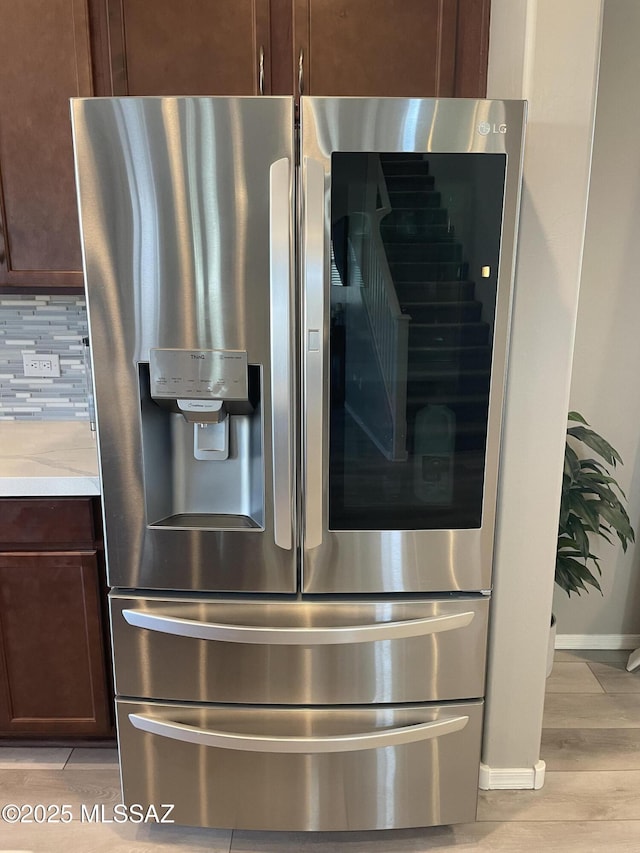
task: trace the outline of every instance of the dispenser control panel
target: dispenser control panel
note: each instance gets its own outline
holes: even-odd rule
[[[150,350],[149,364],[151,397],[159,399],[193,399],[239,401],[248,400],[248,375],[246,351],[224,350],[198,350],[164,349],[155,348]]]

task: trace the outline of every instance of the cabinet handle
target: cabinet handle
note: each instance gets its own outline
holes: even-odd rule
[[[8,258],[8,240],[5,231],[1,205],[0,208],[0,264],[6,263],[8,269],[10,265]]]
[[[371,624],[328,627],[280,627],[239,625],[198,621],[124,608],[122,615],[126,622],[132,626],[163,633],[203,640],[251,644],[303,646],[360,643],[428,636],[438,633],[457,630],[468,626],[474,619],[474,611],[395,622],[384,622]]]
[[[264,49],[261,44],[259,52],[258,77],[259,94],[264,96],[264,82],[265,78],[264,63]]]
[[[324,737],[308,737],[266,736],[204,729],[172,721],[157,720],[146,714],[129,713],[128,717],[131,724],[139,730],[164,737],[201,746],[253,752],[301,754],[348,752],[398,746],[441,737],[464,729],[470,720],[468,716],[457,716],[429,722],[376,731]]]
[[[304,57],[304,52],[301,47],[299,54],[298,69],[298,87],[299,95],[303,95],[304,83],[303,63]]]

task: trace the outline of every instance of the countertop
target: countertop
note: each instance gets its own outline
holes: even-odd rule
[[[99,495],[100,491],[96,442],[96,433],[92,432],[87,421],[36,422],[14,421],[2,421],[0,425],[0,497]]]

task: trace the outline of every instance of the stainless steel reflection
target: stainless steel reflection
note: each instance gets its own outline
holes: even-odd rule
[[[216,747],[251,752],[308,754],[350,752],[400,745],[443,736],[463,729],[469,721],[469,716],[453,716],[430,722],[388,729],[378,732],[367,732],[325,737],[306,737],[249,735],[232,732],[215,731],[173,722],[158,721],[151,715],[130,713],[128,718],[132,725],[139,730],[184,742],[210,747]]]
[[[309,548],[321,545],[323,535],[322,492],[324,463],[326,459],[323,432],[323,390],[326,374],[324,370],[327,343],[323,338],[324,320],[327,309],[326,286],[323,274],[325,266],[325,233],[323,227],[323,213],[325,205],[325,177],[321,164],[312,160],[305,159],[303,166],[306,190],[303,196],[304,212],[304,261],[302,270],[304,299],[303,359],[305,380],[303,393],[305,416],[303,423],[304,470],[303,477],[305,504],[305,519],[304,536]]]
[[[276,442],[272,415],[277,408],[269,365],[271,303],[269,218],[271,164],[280,162],[277,192],[291,198],[293,151],[293,106],[291,98],[177,98],[81,99],[71,103],[95,380],[109,578],[111,586],[169,589],[296,591],[296,554],[289,547],[295,527],[292,502],[274,480],[274,447],[281,467],[284,455],[293,460],[292,432],[283,434],[288,447]],[[145,372],[151,348],[246,351],[249,365],[263,366],[259,415],[238,432],[238,442],[260,430],[262,460],[232,473],[232,462],[188,462],[190,475],[197,466],[218,466],[210,491],[225,492],[237,476],[252,479],[232,511],[256,520],[253,529],[241,531],[200,516],[221,511],[206,504],[203,489],[187,495],[180,484],[189,454],[178,449],[191,441],[147,395]],[[286,520],[274,510],[274,492],[290,507]],[[289,302],[288,279],[283,277],[279,298]],[[176,443],[177,470],[166,464]],[[163,518],[181,515],[182,523],[162,525]],[[284,348],[292,345],[285,331],[278,342]],[[290,213],[280,227],[287,232],[292,221]]]
[[[469,596],[418,601],[369,602],[363,601],[312,602],[212,600],[206,599],[113,595],[110,602],[117,692],[123,695],[187,701],[211,701],[256,704],[352,704],[374,702],[415,702],[480,697],[484,691],[484,662],[489,604],[487,597]]]
[[[282,340],[284,333],[291,329],[293,313],[292,308],[293,292],[291,280],[294,268],[292,252],[293,203],[289,161],[284,158],[272,164],[270,171],[270,317],[271,361],[273,466],[274,540],[279,547],[291,549],[293,545],[291,520],[294,515],[294,478],[292,449],[294,445],[294,405],[295,397],[293,383],[295,373],[292,363],[292,347]]]
[[[232,708],[118,701],[118,729],[126,768],[124,793],[127,803],[175,803],[174,819],[179,823],[233,828],[328,831],[401,828],[475,820],[482,703],[475,702],[430,706],[336,709],[304,708]]]
[[[148,527],[176,530],[210,530],[265,529],[264,508],[263,422],[261,402],[257,402],[250,415],[229,415],[225,420],[228,449],[223,465],[216,461],[201,461],[195,451],[200,425],[158,405],[151,396],[145,370],[141,369],[140,404],[142,439],[142,464],[144,479],[144,508]],[[182,582],[189,589],[188,578]],[[177,540],[184,539],[184,531]]]
[[[468,626],[474,617],[473,611],[466,611],[458,614],[367,625],[354,625],[330,628],[286,628],[240,625],[229,625],[171,617],[145,614],[134,610],[125,610],[122,614],[128,624],[178,636],[187,636],[198,639],[273,645],[334,645],[344,643],[357,643],[396,639],[413,636],[429,635]]]
[[[475,820],[501,415],[519,194],[524,105],[506,101],[301,98],[300,145],[295,149],[293,97],[91,99],[74,100],[72,118],[94,372],[123,794],[125,803],[175,803],[174,821],[201,826],[283,830],[362,830],[443,824]],[[381,462],[415,475],[416,413],[439,405],[430,378],[418,377],[427,391],[412,398],[411,434],[408,423],[409,317],[390,273],[393,248],[414,271],[402,228],[388,253],[379,228],[374,263],[344,260],[367,229],[391,211],[394,179],[398,214],[437,203],[438,215],[418,223],[418,237],[441,228],[448,243],[457,224],[427,177],[393,152],[499,154],[497,170],[451,163],[448,193],[474,196],[464,213],[475,226],[481,213],[491,226],[474,230],[473,244],[484,266],[497,264],[503,162],[507,163],[495,321],[481,323],[494,347],[469,345],[464,357],[492,356],[486,467],[481,469],[489,367],[482,370],[480,425],[457,483],[473,472],[474,509],[460,523],[476,524],[482,495],[482,526],[477,529],[347,529],[350,524],[425,526],[422,503],[401,502],[409,477],[395,478],[372,509],[367,489],[378,487],[387,472],[358,454],[342,418],[359,382],[365,389],[365,412],[377,424],[389,408],[401,421],[389,449],[351,407],[352,422],[380,451]],[[354,369],[359,361],[386,363],[388,328],[360,312],[344,313],[335,294],[365,292],[374,304],[380,280],[393,296],[393,317],[404,324],[403,354],[387,372]],[[341,451],[331,461],[349,487],[349,460],[365,460],[332,523],[345,529],[329,530],[330,379],[350,373],[333,399]],[[484,300],[459,299],[450,310],[448,287],[429,290],[448,306],[443,313],[422,301],[426,326],[462,324],[445,317],[493,313],[494,278]],[[458,350],[436,329],[435,340],[413,350]],[[462,241],[455,239],[455,285],[463,283]],[[439,498],[436,526],[458,518]],[[340,188],[332,231],[332,183]],[[340,289],[330,287],[331,252]],[[369,330],[377,330],[376,349],[367,344]],[[346,274],[367,268],[367,281]],[[342,352],[328,347],[342,335]],[[433,279],[449,273],[445,260]],[[356,155],[339,163],[335,152]],[[303,51],[298,82],[303,89]]]
[[[519,204],[525,109],[523,102],[477,100],[321,98],[302,98],[301,123],[302,146],[305,246],[330,245],[330,217],[331,157],[333,152],[422,152],[506,154],[507,158],[499,276],[495,323],[481,528],[475,529],[386,531],[330,531],[328,523],[328,488],[329,376],[313,369],[308,345],[304,350],[307,361],[305,395],[307,424],[302,448],[308,467],[304,488],[307,505],[302,569],[303,591],[311,593],[386,592],[490,589],[501,419]],[[329,305],[325,298],[321,318],[311,289],[305,287],[305,341],[311,332],[322,345],[322,361],[327,364],[329,343]],[[314,253],[305,259],[305,277],[314,281],[322,277],[325,292],[330,283],[330,258],[325,251],[321,269]],[[319,199],[316,185],[323,184],[325,192]]]

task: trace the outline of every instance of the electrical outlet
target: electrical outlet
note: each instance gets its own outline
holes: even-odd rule
[[[22,352],[23,362],[24,376],[31,377],[60,377],[59,355],[55,354],[42,354],[26,353]]]

